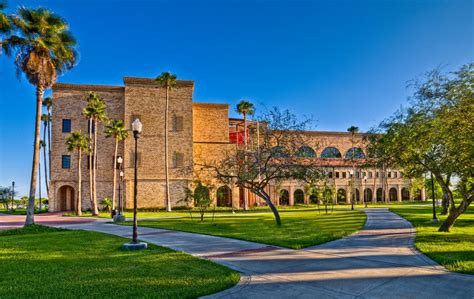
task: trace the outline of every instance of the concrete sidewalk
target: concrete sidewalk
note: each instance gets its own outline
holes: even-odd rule
[[[225,265],[242,273],[241,282],[236,286],[223,292],[209,296],[211,298],[260,298],[264,297],[281,298],[444,298],[474,298],[474,276],[458,274],[449,272],[414,249],[413,244],[415,232],[410,223],[385,209],[366,209],[367,221],[364,229],[346,238],[302,250],[294,250],[239,240],[160,229],[139,227],[139,238],[144,241],[178,250]],[[132,229],[128,226],[120,226],[97,221],[84,223],[53,223],[48,225],[95,231],[127,237],[131,236]]]

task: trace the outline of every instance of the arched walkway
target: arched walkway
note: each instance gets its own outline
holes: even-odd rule
[[[410,193],[408,189],[409,188],[402,188],[402,200],[410,200]]]
[[[366,188],[364,192],[364,202],[371,202],[373,198],[373,194],[371,189],[370,188]]]
[[[397,192],[396,188],[392,187],[391,189],[390,187],[389,193],[389,197],[390,201],[397,201],[398,199]]]
[[[359,189],[355,188],[357,189],[354,189],[352,196],[352,199],[354,203],[356,203],[360,202],[360,194]]]
[[[338,189],[337,194],[337,202],[338,204],[343,203],[343,204],[347,203],[347,197],[345,189]]]
[[[57,196],[59,205],[59,211],[71,211],[75,210],[76,203],[75,202],[75,192],[74,188],[68,185],[64,185],[59,188],[57,192]]]
[[[294,203],[297,204],[304,204],[304,192],[300,189],[298,189],[294,191]]]
[[[217,197],[217,206],[220,207],[232,207],[232,194],[231,189],[227,186],[222,186],[218,188],[216,193]]]
[[[376,198],[377,202],[382,202],[383,200],[383,192],[382,188],[378,188],[376,192]]]
[[[280,191],[279,204],[282,205],[289,205],[289,192],[286,190],[284,189]]]
[[[354,147],[350,149],[346,152],[345,158],[348,159],[356,158],[355,159],[365,158],[365,155],[363,151],[360,147]]]

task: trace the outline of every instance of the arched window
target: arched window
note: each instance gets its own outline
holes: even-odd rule
[[[354,203],[358,203],[360,200],[360,196],[359,189],[356,188],[356,190],[355,188],[352,195],[352,199]]]
[[[280,205],[289,205],[289,192],[286,190],[284,189],[280,191],[280,198],[279,196]]]
[[[324,149],[321,154],[321,158],[341,158],[342,156],[340,152],[337,148],[333,147],[328,147]]]
[[[294,200],[295,204],[304,204],[304,192],[300,189],[298,189],[294,191]]]
[[[338,189],[337,194],[337,203],[345,203],[347,202],[346,195],[346,191],[343,189]]]
[[[408,189],[406,188],[402,188],[402,200],[409,200],[410,198],[410,193]]]
[[[365,158],[365,155],[363,151],[360,147],[354,147],[350,149],[349,149],[344,157],[348,159],[353,158],[359,159],[361,158]]]
[[[282,146],[276,146],[272,148],[273,155],[278,158],[285,158],[289,157],[289,154],[287,150]]]
[[[392,188],[394,187],[390,188],[389,193],[389,197],[390,201],[397,201],[398,199],[397,192],[396,188]]]
[[[218,188],[216,193],[217,197],[217,206],[220,207],[232,207],[232,194],[231,189],[227,186],[222,186]]]
[[[311,147],[307,146],[301,146],[298,150],[296,154],[298,157],[307,158],[314,158],[316,157],[316,153],[315,152]]]

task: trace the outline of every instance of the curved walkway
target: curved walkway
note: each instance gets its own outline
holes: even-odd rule
[[[301,250],[294,250],[233,239],[166,230],[140,227],[139,238],[145,241],[185,252],[223,264],[242,273],[241,283],[223,292],[208,296],[212,298],[260,298],[264,297],[281,298],[440,298],[474,298],[474,276],[453,273],[448,271],[414,249],[413,244],[415,232],[410,223],[387,209],[366,209],[367,221],[364,229],[346,238]],[[130,237],[131,227],[107,224],[102,221],[97,222],[56,224],[52,225],[73,229],[93,230],[126,237]]]

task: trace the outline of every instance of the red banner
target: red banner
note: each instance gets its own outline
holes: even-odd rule
[[[245,144],[244,143],[244,140],[245,136],[244,131],[239,131],[241,132],[230,132],[229,135],[229,142],[231,143],[235,143],[241,145]],[[248,130],[247,132],[247,139],[248,137]]]

